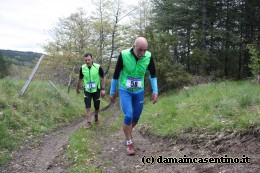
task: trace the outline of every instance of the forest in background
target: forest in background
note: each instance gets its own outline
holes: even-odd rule
[[[113,70],[117,57],[122,49],[131,47],[134,41],[137,36],[143,36],[147,38],[149,45],[148,50],[152,52],[156,64],[158,83],[160,91],[164,91],[174,88],[195,83],[223,79],[239,80],[253,77],[259,80],[260,69],[259,56],[260,1],[254,0],[250,1],[246,0],[227,0],[223,1],[217,0],[153,0],[147,1],[141,0],[135,5],[126,6],[119,0],[92,0],[94,7],[90,15],[86,15],[87,7],[82,7],[68,17],[60,18],[56,26],[49,33],[53,39],[43,45],[46,53],[36,78],[43,80],[51,80],[60,83],[66,84],[69,78],[72,77],[72,83],[77,80],[78,70],[83,62],[83,54],[87,52],[94,54],[94,61],[101,64],[107,75],[108,80],[112,78]]]
[[[13,76],[12,74],[14,74],[13,72],[18,70],[20,67],[20,69],[27,68],[32,68],[35,64],[35,59],[40,58],[41,54],[36,52],[32,52],[28,51],[28,52],[13,50],[8,50],[0,49],[0,79],[10,75]]]
[[[109,79],[112,77],[114,62],[121,50],[131,47],[134,41],[137,36],[143,36],[147,38],[149,43],[148,50],[152,52],[157,69],[158,84],[161,91],[183,86],[203,80],[208,81],[223,79],[239,80],[259,76],[260,71],[259,56],[260,1],[254,0],[250,1],[246,0],[213,0],[209,1],[205,0],[153,0],[147,1],[139,0],[137,5],[130,6],[126,6],[119,0],[110,1],[106,0],[94,0],[92,4],[96,7],[92,11],[91,15],[87,15],[83,7],[67,18],[62,18],[50,33],[53,40],[45,44],[45,51],[49,53],[49,74],[53,69],[56,74],[53,78],[66,74],[68,78],[74,68],[78,74],[78,68],[83,62],[82,56],[85,52],[89,52],[93,54],[96,62],[101,64],[106,71]]]
[[[12,64],[14,64],[20,66],[25,64],[25,62],[34,63],[32,62],[36,59],[34,58],[38,58],[42,55],[41,53],[26,51],[27,52],[22,51],[12,50],[8,50],[0,49],[0,53],[2,57],[3,58],[8,62]]]

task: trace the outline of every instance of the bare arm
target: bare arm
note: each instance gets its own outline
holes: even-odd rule
[[[81,81],[83,80],[79,79],[78,79],[76,87],[76,91],[78,95],[80,92]]]
[[[102,79],[102,84],[101,95],[104,96],[105,94],[106,78],[106,77],[105,75]]]

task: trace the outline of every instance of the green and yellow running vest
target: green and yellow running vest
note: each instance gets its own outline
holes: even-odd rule
[[[92,93],[97,91],[97,89],[100,89],[100,80],[99,69],[100,65],[95,63],[93,63],[91,67],[92,68],[88,68],[88,66],[86,64],[82,65],[82,72],[84,76],[84,87],[86,91]]]
[[[151,53],[148,51],[146,51],[145,55],[137,61],[136,60],[134,56],[129,49],[121,51],[123,63],[123,67],[120,78],[120,86],[122,86],[127,89],[131,89],[129,90],[134,91],[145,88],[144,87],[144,80],[146,71],[148,66],[150,62],[151,57]]]

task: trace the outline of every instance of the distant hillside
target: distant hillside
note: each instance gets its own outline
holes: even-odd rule
[[[11,50],[6,50],[0,49],[0,53],[4,59],[6,59],[9,63],[17,65],[24,65],[28,63],[32,63],[35,58],[40,58],[41,54],[42,55],[41,53],[26,51],[27,52]]]

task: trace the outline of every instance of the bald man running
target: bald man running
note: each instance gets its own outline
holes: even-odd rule
[[[111,85],[110,92],[110,98],[111,102],[115,103],[115,95],[116,87],[119,80],[119,95],[122,109],[124,114],[124,118],[123,129],[125,137],[128,155],[135,155],[134,146],[132,140],[132,130],[137,124],[140,118],[143,109],[144,95],[144,80],[147,69],[148,70],[150,82],[152,87],[152,97],[153,103],[156,103],[158,98],[158,90],[155,66],[152,55],[147,49],[148,45],[146,38],[142,37],[138,37],[133,44],[132,48],[124,50],[120,53],[115,69]]]

